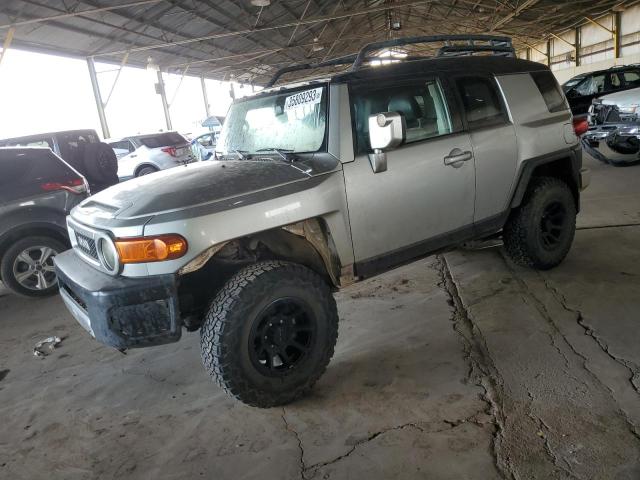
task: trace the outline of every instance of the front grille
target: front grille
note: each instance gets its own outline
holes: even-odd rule
[[[87,255],[96,260],[98,260],[98,257],[95,240],[91,238],[77,232],[75,232],[77,248]]]

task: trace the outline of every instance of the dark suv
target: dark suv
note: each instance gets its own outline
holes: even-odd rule
[[[85,178],[50,149],[33,147],[29,148],[0,148],[0,275],[4,284],[16,293],[31,296],[43,296],[57,292],[53,256],[69,248],[65,219],[72,208],[87,197],[88,187]]]
[[[111,147],[100,140],[95,130],[83,129],[44,133],[20,137],[10,138],[0,140],[0,147],[47,147],[84,176],[88,183],[93,194],[119,182],[117,174],[118,167],[116,157]]]
[[[596,71],[576,76],[572,78],[562,85],[564,91],[570,106],[571,110],[574,115],[586,115],[593,99],[611,93],[634,88],[640,87],[640,64],[615,67],[605,70]]]

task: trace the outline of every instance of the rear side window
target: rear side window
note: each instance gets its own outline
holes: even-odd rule
[[[10,146],[33,147],[45,147],[53,149],[54,143],[51,137],[30,137],[27,139],[19,139],[12,141],[7,141],[2,143],[2,146]]]
[[[560,88],[552,72],[548,71],[542,71],[538,72],[531,72],[531,76],[538,88],[548,108],[549,112],[555,112],[567,110],[568,106]]]
[[[631,87],[640,87],[640,71],[628,71],[623,73],[623,75],[624,81],[626,86]]]
[[[151,135],[138,138],[138,141],[144,145],[149,148],[155,148],[168,146],[172,146],[183,145],[189,142],[181,135],[177,133],[173,132],[169,132],[156,135]]]
[[[469,128],[474,129],[506,123],[508,119],[504,109],[494,82],[485,77],[473,77],[469,76],[456,79],[457,87],[461,97]]]

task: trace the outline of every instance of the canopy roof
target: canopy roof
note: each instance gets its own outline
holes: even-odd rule
[[[126,58],[126,64],[143,67],[155,63],[164,71],[207,77],[264,84],[278,68],[294,64],[319,62],[357,52],[363,45],[374,41],[403,36],[468,33],[488,33],[512,37],[517,50],[585,22],[585,15],[592,18],[638,1],[603,0],[184,0],[3,0],[0,4],[0,38],[13,31],[13,45],[31,50],[77,57],[93,57],[96,61],[120,63]]]

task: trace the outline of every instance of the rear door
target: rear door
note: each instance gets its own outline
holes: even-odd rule
[[[469,133],[475,160],[475,168],[476,172],[475,183],[476,188],[474,222],[490,221],[494,217],[502,213],[505,207],[505,199],[509,193],[516,174],[518,153],[515,130],[507,112],[506,103],[494,77],[487,75],[464,75],[453,78],[464,115],[464,122]]]
[[[135,147],[130,140],[126,139],[113,142],[109,142],[109,144],[114,151],[118,160],[118,177],[122,179],[130,178],[134,176],[135,167],[139,164],[138,153]]]
[[[359,275],[368,275],[419,256],[441,246],[448,241],[448,236],[473,223],[475,183],[474,163],[469,135],[463,129],[456,109],[452,109],[452,96],[443,79],[436,76],[426,76],[403,83],[396,80],[387,85],[381,84],[352,86],[350,96],[356,143],[355,161],[343,164],[357,271]],[[389,111],[399,112],[404,115],[407,127],[406,143],[387,153],[387,171],[373,173],[368,155],[371,151],[368,134],[368,119],[370,115]],[[453,164],[446,159],[453,154],[461,159]]]

